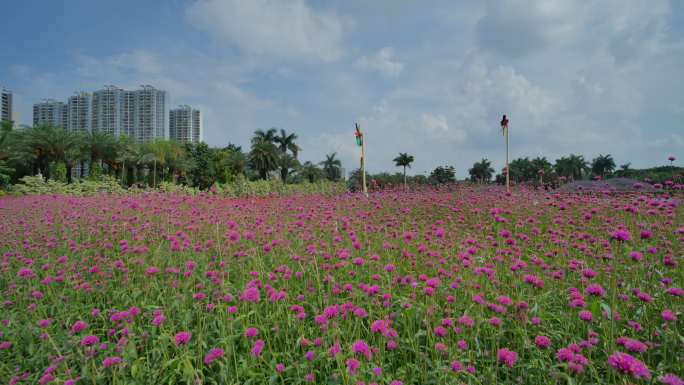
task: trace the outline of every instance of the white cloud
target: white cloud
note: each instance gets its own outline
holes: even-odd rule
[[[446,116],[442,114],[423,113],[421,116],[420,123],[421,128],[425,130],[428,135],[436,140],[448,140],[452,142],[460,144],[464,143],[467,137],[466,131],[462,129],[450,128]]]
[[[201,0],[194,3],[187,11],[190,21],[197,27],[208,32],[219,42],[230,41],[249,53],[257,55],[267,55],[292,59],[303,58],[313,58],[329,62],[337,60],[344,52],[341,45],[343,21],[333,13],[318,11],[308,6],[304,0],[290,0],[286,1],[272,0]]]
[[[391,47],[386,47],[379,50],[373,57],[362,56],[354,62],[354,67],[363,70],[374,70],[379,72],[383,75],[389,77],[396,77],[403,71],[403,64],[397,61],[393,61],[394,52]]]

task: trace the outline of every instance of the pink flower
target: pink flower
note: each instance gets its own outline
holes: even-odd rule
[[[252,356],[255,357],[260,357],[265,346],[265,342],[260,339],[255,342],[255,343],[251,351]]]
[[[247,302],[251,302],[255,303],[260,301],[260,292],[258,288],[256,287],[249,287],[245,289],[240,297],[240,300]]]
[[[80,321],[75,322],[71,329],[71,333],[74,334],[78,333],[84,330],[88,327],[88,324],[83,321],[79,320]]]
[[[457,360],[455,360],[451,362],[450,367],[453,372],[459,372],[463,371],[464,368],[461,362]]]
[[[438,326],[434,328],[434,333],[439,337],[445,337],[447,334],[447,329],[441,326]]]
[[[38,324],[40,328],[46,328],[50,326],[52,322],[52,319],[48,319],[50,318],[46,319],[42,319],[38,321]]]
[[[548,348],[551,344],[551,339],[546,336],[540,335],[539,335],[535,337],[535,343],[538,347],[543,349]]]
[[[284,364],[280,363],[278,363],[275,368],[277,373],[281,373],[285,371],[286,368]]]
[[[617,352],[608,357],[608,364],[615,369],[622,373],[629,374],[637,379],[650,379],[651,375],[649,370],[645,364],[632,356],[622,352]]]
[[[108,357],[103,360],[103,366],[106,368],[116,365],[117,365],[123,362],[121,357],[115,356],[111,356],[113,357]]]
[[[175,342],[177,346],[186,345],[191,341],[192,335],[190,332],[182,331],[184,332],[180,332],[175,335]]]
[[[586,322],[592,321],[593,317],[593,315],[590,311],[586,310],[584,310],[579,312],[579,318],[584,321],[588,321]]]
[[[341,345],[337,342],[330,347],[329,352],[330,357],[334,358],[337,354],[341,352]]]
[[[506,348],[500,348],[497,353],[497,357],[498,361],[505,364],[510,368],[514,366],[518,359],[518,354],[515,352]]]
[[[361,365],[361,362],[353,358],[350,358],[346,360],[346,364],[349,372],[351,375],[356,375],[357,372]]]
[[[668,322],[673,322],[677,320],[677,316],[676,315],[672,310],[668,309],[666,309],[661,313],[663,320],[667,321]]]
[[[209,365],[215,360],[224,356],[224,350],[220,348],[214,348],[209,351],[209,353],[205,356],[204,361],[205,365]]]
[[[648,348],[646,344],[634,339],[626,337],[619,337],[617,340],[617,344],[624,346],[628,350],[632,352],[636,352],[641,353],[645,352]]]
[[[157,314],[152,321],[152,324],[155,326],[159,326],[163,324],[166,318],[163,314]]]
[[[22,268],[18,271],[17,275],[18,277],[27,279],[29,278],[33,278],[36,276],[32,269],[28,268]]]
[[[372,358],[372,352],[369,345],[364,341],[362,340],[356,340],[352,345],[352,352],[356,354],[360,354],[364,356],[369,360]]]
[[[659,380],[662,384],[669,385],[684,385],[684,380],[673,374],[665,374],[659,378]]]
[[[387,321],[383,320],[375,320],[371,325],[371,331],[374,333],[378,333],[383,334],[388,330],[389,326]]]
[[[623,242],[624,241],[628,241],[632,239],[631,233],[628,231],[623,229],[619,229],[611,233],[611,237],[615,240]]]
[[[246,338],[253,338],[259,335],[259,331],[257,328],[251,327],[249,328],[247,328],[244,334]]]
[[[467,327],[473,327],[474,325],[474,320],[468,316],[467,315],[463,315],[465,316],[460,317],[458,321],[461,325],[463,325]]]
[[[55,376],[50,373],[45,373],[39,380],[39,385],[44,385],[51,382],[55,380]]]
[[[585,290],[585,294],[601,297],[605,297],[606,293],[606,291],[601,285],[595,284],[590,284]]]
[[[80,341],[81,346],[91,346],[96,344],[99,343],[99,339],[97,336],[93,335],[90,335],[85,337]]]

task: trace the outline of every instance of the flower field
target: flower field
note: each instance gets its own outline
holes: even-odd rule
[[[21,384],[462,384],[681,384],[684,373],[684,211],[679,200],[662,195],[557,195],[520,189],[508,195],[500,189],[464,188],[454,191],[376,192],[367,199],[359,195],[266,197],[233,199],[207,194],[154,193],[89,197],[43,196],[0,198],[0,383]]]

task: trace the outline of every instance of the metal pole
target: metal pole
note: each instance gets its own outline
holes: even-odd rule
[[[506,186],[507,192],[510,192],[510,179],[509,174],[510,176],[509,163],[509,142],[508,127],[504,127],[505,131],[506,149]]]
[[[363,192],[366,197],[368,196],[366,181],[365,159],[365,136],[363,136],[362,139],[361,144],[362,144],[361,148],[362,152],[361,157],[361,170],[362,174]]]

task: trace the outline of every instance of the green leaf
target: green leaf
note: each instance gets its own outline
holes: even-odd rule
[[[612,320],[612,311],[609,305],[605,303],[602,302],[600,305],[601,309],[607,314],[608,318],[608,319]]]

